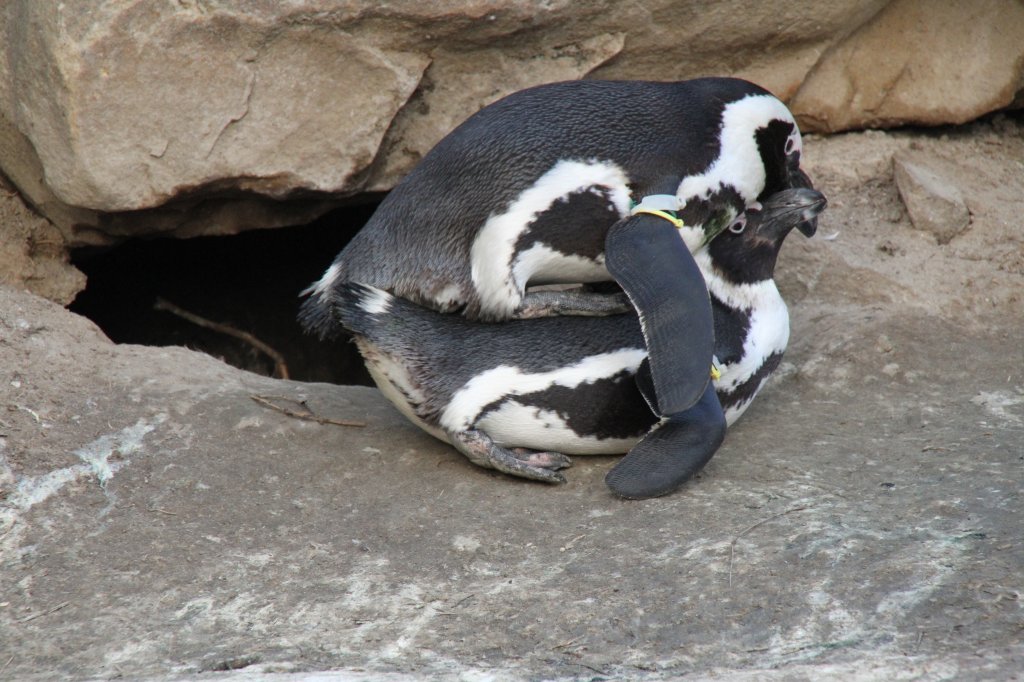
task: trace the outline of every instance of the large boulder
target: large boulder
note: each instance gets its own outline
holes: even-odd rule
[[[297,0],[289,2],[207,0],[52,3],[8,0],[0,6],[0,167],[32,206],[58,228],[65,247],[112,243],[141,234],[206,235],[307,222],[358,193],[388,190],[445,134],[476,109],[513,91],[544,82],[588,77],[672,80],[710,74],[736,75],[756,80],[788,100],[808,130],[836,130],[873,125],[960,122],[1011,103],[1020,89],[1024,62],[1024,8],[1014,0],[915,2],[911,0],[833,0],[810,8],[783,1],[717,4],[644,0],[635,3],[504,0],[468,0],[458,3]]]
[[[937,125],[962,123],[1013,104],[1024,88],[1024,4],[1014,0],[894,0],[873,18],[836,43],[810,71],[790,104],[804,128],[821,131],[835,131],[867,127],[887,127],[909,124]]]

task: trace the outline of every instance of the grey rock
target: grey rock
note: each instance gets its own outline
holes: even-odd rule
[[[959,188],[943,168],[948,163],[932,155],[908,151],[893,156],[893,174],[899,193],[915,228],[933,234],[939,244],[946,244],[970,226],[970,213]]]
[[[535,485],[483,471],[409,424],[374,389],[281,381],[254,376],[185,349],[113,345],[89,322],[31,294],[0,288],[0,664],[10,679],[183,679],[239,668],[228,679],[287,680],[285,673],[334,670],[338,676],[526,679],[631,678],[817,679],[866,671],[881,679],[906,676],[992,679],[1019,669],[1024,652],[1019,640],[1020,534],[1024,405],[1017,383],[1007,384],[1004,336],[1024,319],[1005,315],[998,329],[969,328],[915,312],[801,305],[788,365],[729,434],[718,455],[700,477],[673,496],[637,503],[614,498],[601,481],[615,459],[578,457],[565,487]],[[253,396],[333,420],[362,420],[364,428],[301,420],[253,400]]]

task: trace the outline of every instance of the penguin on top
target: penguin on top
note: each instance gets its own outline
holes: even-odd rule
[[[711,396],[677,417],[659,420],[641,323],[635,312],[598,317],[551,317],[490,324],[439,313],[361,283],[349,282],[332,289],[327,302],[336,321],[353,335],[371,373],[383,393],[416,425],[454,446],[474,463],[518,476],[549,482],[565,482],[559,470],[572,464],[567,455],[628,453],[605,478],[613,492],[628,498],[652,497],[674,491],[708,461],[723,440],[726,427],[740,416],[780,362],[789,338],[789,314],[773,280],[776,259],[784,239],[794,227],[811,237],[815,219],[827,203],[819,191],[792,188],[775,194],[741,214],[725,230],[707,231],[707,245],[698,249],[694,258],[705,277],[713,310],[715,337],[713,358],[718,371]],[[684,355],[689,349],[679,344],[673,351]]]
[[[299,318],[307,329],[328,337],[337,331],[326,304],[330,291],[346,281],[358,281],[443,312],[459,311],[468,318],[491,321],[556,314],[601,314],[601,305],[572,296],[565,300],[527,293],[527,287],[539,284],[604,282],[612,279],[605,265],[605,239],[611,225],[631,217],[631,209],[650,195],[657,208],[675,210],[685,226],[680,233],[691,252],[702,239],[702,225],[710,219],[727,223],[753,202],[783,189],[809,185],[800,168],[801,138],[796,123],[785,105],[763,88],[738,78],[706,78],[679,82],[607,81],[584,80],[548,84],[516,92],[480,110],[442,139],[386,197],[363,229],[348,243],[319,281],[310,287]]]
[[[657,414],[674,417],[713,397],[709,372],[714,341],[713,316],[704,280],[691,255],[703,242],[705,228],[720,229],[759,200],[787,188],[811,186],[800,166],[801,136],[787,107],[763,88],[738,78],[704,78],[682,82],[575,81],[543,85],[514,93],[480,110],[442,139],[388,195],[365,226],[340,253],[319,282],[310,287],[299,316],[304,328],[327,338],[340,331],[329,311],[333,293],[347,282],[360,282],[442,312],[456,312],[468,319],[493,322],[556,315],[605,315],[636,308],[647,346]],[[615,282],[626,293],[530,291],[539,284]],[[689,349],[685,355],[672,352],[679,344]]]

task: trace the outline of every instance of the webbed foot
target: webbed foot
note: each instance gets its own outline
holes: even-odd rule
[[[571,459],[559,453],[534,451],[521,448],[511,449],[497,445],[489,436],[479,430],[469,430],[460,432],[447,431],[452,444],[471,461],[480,466],[493,469],[518,477],[550,483],[566,483],[566,478],[556,470],[571,466]]]
[[[509,449],[515,457],[531,466],[539,467],[552,470],[558,470],[568,468],[573,464],[571,458],[561,453],[546,451],[539,451],[526,448],[517,447]]]

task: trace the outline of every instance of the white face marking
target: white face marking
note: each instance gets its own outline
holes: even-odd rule
[[[566,454],[577,455],[618,454],[627,452],[640,438],[617,438],[599,439],[594,436],[576,434],[556,412],[526,405],[511,400],[502,404],[500,408],[490,412],[477,422],[476,427],[485,432],[498,444],[507,447],[522,447],[540,450],[550,450]]]
[[[754,201],[763,189],[766,179],[764,167],[754,134],[756,130],[765,126],[773,120],[793,121],[792,115],[782,102],[770,95],[752,95],[727,105],[722,113],[721,147],[719,156],[705,173],[685,178],[676,192],[683,204],[694,198],[705,198],[725,185],[733,186],[748,204]],[[796,132],[795,143],[799,146],[799,133]]]
[[[802,151],[802,138],[799,129],[795,125],[785,144],[784,152],[788,156],[801,153]]]
[[[705,234],[702,227],[697,227],[684,225],[684,227],[677,229],[687,248],[691,253],[695,253],[701,249],[704,245]]]
[[[573,388],[585,383],[612,376],[624,370],[635,372],[646,355],[645,349],[625,349],[588,357],[575,364],[546,372],[534,373],[523,373],[518,367],[500,366],[477,375],[457,391],[441,416],[440,424],[443,428],[458,432],[471,428],[484,407],[504,397],[525,394],[543,390],[556,385]]]
[[[523,285],[530,275],[524,267],[518,275],[526,278],[523,283],[518,282],[512,271],[516,242],[536,216],[547,209],[559,199],[594,186],[608,188],[613,202],[621,215],[625,215],[629,205],[628,179],[624,171],[613,163],[594,160],[588,161],[574,161],[564,160],[559,162],[516,198],[503,213],[490,215],[471,246],[471,275],[484,309],[509,314],[519,305],[523,294]]]

